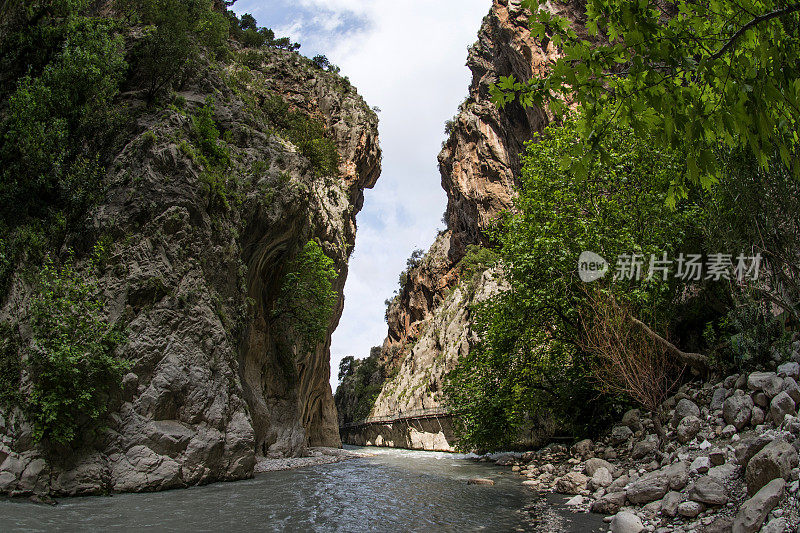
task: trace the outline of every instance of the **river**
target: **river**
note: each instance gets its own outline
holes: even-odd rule
[[[253,479],[157,493],[123,494],[110,497],[86,497],[62,499],[56,507],[38,505],[24,501],[0,501],[0,531],[138,531],[145,529],[164,531],[316,531],[322,532],[487,531],[519,531],[586,532],[604,529],[598,515],[573,514],[564,507],[565,498],[560,496],[540,497],[521,483],[521,478],[493,465],[475,462],[456,454],[375,448],[352,448],[374,455],[338,463],[260,474]],[[495,485],[468,485],[467,480],[476,477],[493,478]]]

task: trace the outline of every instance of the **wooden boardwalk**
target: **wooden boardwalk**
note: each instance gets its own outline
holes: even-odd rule
[[[342,425],[339,429],[346,429],[377,424],[390,424],[402,421],[406,421],[430,419],[445,418],[454,416],[448,409],[440,407],[441,408],[420,409],[408,411],[399,411],[391,415],[387,415],[374,417],[370,417]]]

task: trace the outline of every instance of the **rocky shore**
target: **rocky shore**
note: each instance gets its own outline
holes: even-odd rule
[[[540,492],[555,492],[569,498],[567,504],[576,511],[604,514],[612,533],[637,533],[644,531],[684,533],[695,532],[776,533],[800,531],[800,507],[799,480],[800,420],[796,414],[800,402],[800,354],[795,352],[794,361],[777,366],[774,371],[732,375],[718,382],[695,382],[686,384],[664,404],[661,419],[667,437],[660,447],[652,416],[632,409],[599,441],[583,440],[571,447],[553,444],[543,449],[522,454],[507,454],[496,459],[497,464],[507,466],[524,478],[523,484]]]
[[[312,447],[308,449],[309,455],[305,457],[289,458],[279,458],[275,459],[263,458],[258,461],[254,469],[255,474],[263,473],[267,472],[307,467],[340,462],[350,459],[357,458],[370,457],[369,453],[357,452],[343,449],[327,447]]]

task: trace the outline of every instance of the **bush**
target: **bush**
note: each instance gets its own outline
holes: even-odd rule
[[[273,316],[288,319],[301,342],[303,349],[312,350],[315,345],[325,340],[339,295],[333,287],[333,281],[338,277],[333,260],[326,255],[320,245],[313,241],[308,241],[289,265],[288,271],[283,278]]]
[[[38,74],[30,73],[19,79],[9,99],[8,113],[0,126],[3,142],[0,152],[0,218],[12,227],[30,217],[40,217],[53,210],[64,209],[76,215],[83,213],[86,202],[99,188],[96,169],[97,155],[86,151],[88,146],[99,146],[109,134],[109,125],[113,115],[111,105],[126,67],[122,38],[116,34],[113,23],[75,15],[53,27],[64,36],[59,48]]]
[[[131,367],[131,363],[117,359],[114,355],[116,347],[125,341],[125,335],[105,318],[97,284],[90,277],[79,274],[69,262],[57,268],[48,257],[41,268],[30,307],[32,341],[27,350],[27,364],[31,387],[25,402],[20,406],[32,424],[35,441],[46,440],[66,445],[76,441],[84,429],[94,428],[109,409],[111,397],[120,385],[123,374]]]
[[[279,131],[283,135],[299,149],[302,155],[308,159],[316,175],[321,176],[331,176],[338,175],[340,158],[337,148],[333,141],[326,137],[323,124],[299,111],[290,110],[289,104],[280,97],[276,95],[265,101],[263,108],[268,119]]]
[[[215,168],[224,169],[230,165],[230,156],[228,147],[220,138],[220,133],[214,120],[215,100],[209,96],[206,100],[204,105],[197,114],[192,117],[192,132],[194,139],[198,146],[204,159],[203,162],[204,166]]]
[[[489,248],[476,245],[468,245],[465,256],[459,261],[458,266],[461,273],[462,279],[471,280],[477,274],[479,274],[496,265],[499,260],[499,255]]]
[[[331,66],[331,64],[327,57],[323,55],[317,55],[312,58],[312,62],[318,69],[325,70]]]
[[[121,9],[138,17],[149,27],[144,37],[138,42],[132,56],[139,80],[143,81],[150,101],[163,91],[179,86],[196,70],[202,49],[214,53],[222,53],[226,48],[229,26],[225,15],[215,10],[211,0],[118,0]]]
[[[620,302],[614,297],[599,291],[589,291],[590,312],[581,318],[583,330],[581,348],[594,356],[592,375],[597,381],[599,390],[609,395],[617,395],[629,397],[650,412],[658,415],[653,417],[656,432],[663,443],[666,438],[660,419],[663,409],[662,405],[680,384],[685,367],[675,356],[668,343],[649,335],[637,322],[628,305]]]

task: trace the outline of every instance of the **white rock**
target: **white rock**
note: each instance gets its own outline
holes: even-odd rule
[[[641,519],[633,513],[625,511],[621,511],[614,516],[611,522],[611,533],[639,533],[645,529]]]
[[[703,456],[697,458],[690,464],[690,470],[693,472],[704,474],[710,470],[712,466],[709,457]]]
[[[584,504],[584,497],[580,495],[577,495],[567,501],[566,504],[568,506],[579,506]]]

